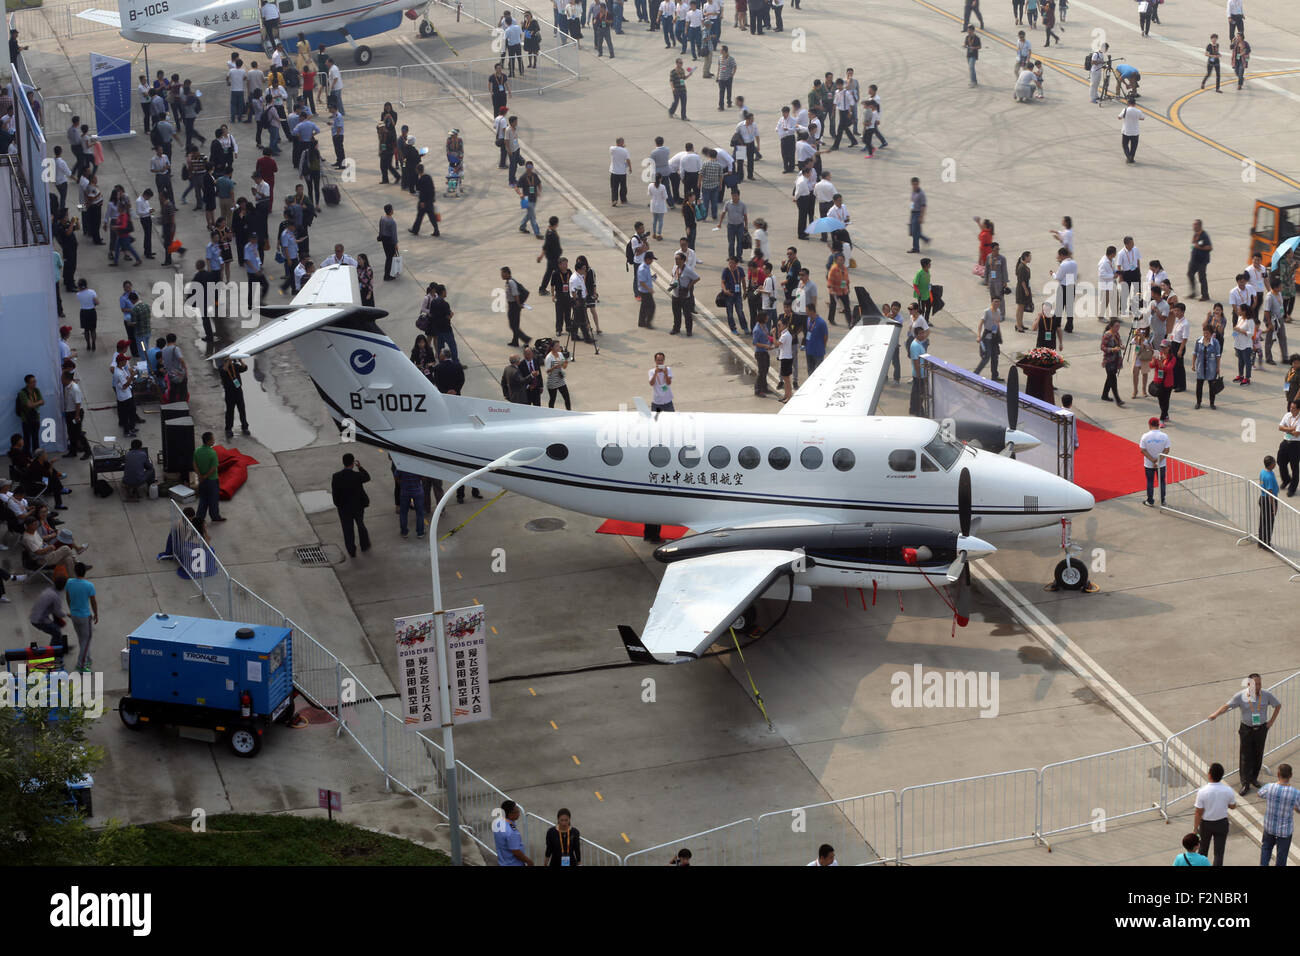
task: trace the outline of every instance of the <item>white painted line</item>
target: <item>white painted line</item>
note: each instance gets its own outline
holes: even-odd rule
[[[1057,657],[1120,717],[1149,742],[1161,744],[1174,733],[1168,728],[1063,632],[986,561],[971,566],[973,575],[980,578],[1036,640]],[[1231,814],[1239,827],[1255,842],[1262,842],[1263,818],[1255,806],[1242,802]],[[1204,778],[1208,768],[1206,763],[1179,740],[1171,748],[1171,762],[1174,747],[1179,750],[1178,769],[1191,780]],[[1300,852],[1291,858],[1300,861]]]

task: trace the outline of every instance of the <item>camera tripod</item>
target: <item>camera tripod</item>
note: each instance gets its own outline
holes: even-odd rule
[[[1107,99],[1125,101],[1131,94],[1135,99],[1140,98],[1136,85],[1131,89],[1125,88],[1123,79],[1113,65],[1115,60],[1123,62],[1124,58],[1107,56],[1103,72],[1103,78],[1097,101],[1099,108]]]

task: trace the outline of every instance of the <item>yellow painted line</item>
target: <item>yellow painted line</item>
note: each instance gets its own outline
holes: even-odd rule
[[[490,630],[494,635],[499,634],[497,630],[494,626],[490,626]]]
[[[571,759],[574,761],[575,765],[580,765],[580,762],[576,755],[571,755]]]
[[[550,720],[550,724],[553,730],[558,730],[558,726],[554,720]]]
[[[536,697],[537,695],[535,690],[531,687],[529,687],[529,691],[532,696]]]
[[[1174,102],[1167,115],[1155,112],[1148,106],[1141,107],[1147,116],[1185,134],[1207,146],[1240,161],[1253,160],[1245,155],[1188,127],[1181,119],[1179,114],[1183,104],[1196,95],[1212,91],[1207,88],[1191,91]],[[1078,76],[1079,69],[1071,69],[1057,65],[1060,61],[1054,61],[1035,55],[1035,59],[1042,60],[1046,66],[1051,66],[1054,72],[1072,81],[1077,85],[1086,87],[1090,85],[1090,79]],[[1255,162],[1254,169],[1300,190],[1300,181],[1270,167]],[[960,18],[924,0],[911,1],[955,23]],[[983,30],[976,30],[979,34],[1011,50],[1017,49],[1017,44]],[[1287,70],[1264,74],[1248,74],[1247,78],[1268,76],[1291,71]]]
[[[595,795],[599,801],[603,802],[604,798],[603,797],[599,791],[594,791]]]
[[[626,833],[620,833],[620,835],[626,844],[630,844],[630,840]]]

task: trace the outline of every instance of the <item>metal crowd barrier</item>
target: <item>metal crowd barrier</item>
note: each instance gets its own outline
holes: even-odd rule
[[[1159,742],[1147,742],[1120,749],[1047,765],[1039,771],[1038,838],[1047,844],[1045,837],[1090,827],[1102,833],[1109,822],[1153,811],[1163,815],[1164,779],[1164,747]]]
[[[904,788],[899,797],[898,860],[995,845],[1036,838],[1037,820],[1038,771],[1027,769],[953,780]]]
[[[1239,535],[1250,536],[1255,530],[1258,517],[1258,493],[1252,491],[1253,482],[1241,476],[1208,466],[1166,455],[1167,504],[1162,509]]]
[[[689,848],[692,854],[691,865],[748,865],[754,862],[755,820],[750,817],[628,854],[623,859],[623,866],[648,866],[668,864],[680,848]]]
[[[873,865],[896,861],[897,841],[897,795],[893,790],[875,793],[762,814],[755,821],[755,864],[778,865],[805,865],[816,858],[821,844],[834,846],[836,860],[842,865]]]
[[[36,40],[68,38],[108,31],[116,32],[117,28],[109,24],[78,18],[77,13],[92,9],[112,9],[115,5],[105,0],[76,0],[70,3],[50,4],[13,11],[9,18],[11,27],[20,30],[19,40],[23,43]]]

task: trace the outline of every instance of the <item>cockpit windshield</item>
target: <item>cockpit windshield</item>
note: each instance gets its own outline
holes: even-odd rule
[[[954,440],[945,440],[942,429],[940,429],[932,440],[924,446],[924,450],[946,471],[959,459],[963,446]]]

